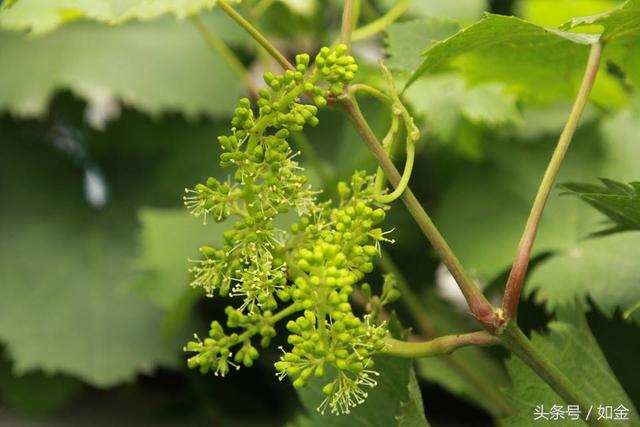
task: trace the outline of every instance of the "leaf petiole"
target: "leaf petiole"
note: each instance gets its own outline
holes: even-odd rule
[[[592,44],[584,75],[575,101],[566,124],[559,138],[558,143],[545,172],[536,196],[522,236],[516,252],[515,258],[507,282],[504,294],[503,305],[504,316],[506,321],[517,316],[518,305],[531,253],[542,214],[562,162],[568,149],[585,108],[599,68],[603,45],[597,42]]]

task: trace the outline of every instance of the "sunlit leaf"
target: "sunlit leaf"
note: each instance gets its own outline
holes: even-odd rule
[[[573,33],[550,29],[514,17],[486,14],[485,18],[441,42],[428,47],[430,42],[425,41],[424,61],[407,82],[408,87],[421,76],[457,68],[472,86],[485,82],[495,82],[505,84],[510,91],[527,100],[548,102],[556,99],[573,98],[582,77],[590,45],[598,39],[597,35]],[[624,103],[626,99],[621,87],[612,76],[603,71],[597,78],[592,98],[604,105],[618,105]]]
[[[620,3],[620,0],[520,0],[516,6],[517,14],[527,20],[548,27],[557,27],[569,20],[575,17],[598,14],[611,10]]]
[[[603,27],[602,39],[606,46],[604,53],[604,58],[618,65],[626,75],[628,79],[636,88],[640,88],[640,0],[629,0],[611,11],[592,16],[572,19],[565,24],[564,28],[568,28],[580,30],[583,26],[594,26]]]
[[[448,19],[431,17],[411,21],[395,23],[388,26],[386,30],[387,35],[386,39],[388,59],[385,63],[395,71],[413,71],[419,66],[422,61],[421,55],[424,49],[428,47],[431,42],[442,40],[456,33],[459,29],[459,25],[455,21]]]
[[[11,6],[7,5],[0,9],[0,28],[15,30],[29,30],[36,34],[48,32],[64,24],[78,20],[94,20],[102,23],[117,24],[133,19],[146,21],[155,19],[166,14],[175,15],[178,19],[183,19],[198,12],[210,10],[215,6],[216,0],[91,0],[87,1],[71,0],[20,0]]]

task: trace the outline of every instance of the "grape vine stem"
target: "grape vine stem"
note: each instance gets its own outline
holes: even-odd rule
[[[543,177],[536,196],[522,236],[518,246],[513,264],[506,284],[503,302],[504,317],[507,321],[517,316],[517,311],[521,293],[533,246],[542,214],[563,160],[568,149],[585,108],[599,68],[603,48],[601,43],[595,42],[591,47],[583,79],[568,119]]]
[[[341,36],[341,42],[350,48],[351,44],[351,36],[354,23],[353,16],[354,0],[345,0],[343,11],[342,19]]]
[[[409,212],[432,245],[458,284],[467,302],[472,313],[486,329],[496,333],[499,323],[492,306],[465,270],[462,265],[411,190],[408,186],[402,194],[401,198]],[[353,96],[347,95],[340,98],[340,99],[348,115],[394,188],[398,186],[401,180],[400,174],[387,155],[361,112],[357,102]]]
[[[389,25],[394,22],[407,11],[409,4],[409,0],[399,0],[386,14],[368,24],[354,30],[351,36],[353,41],[358,41],[375,35],[383,31]]]
[[[503,343],[500,340],[486,331],[479,331],[463,334],[442,336],[425,341],[417,342],[410,342],[402,341],[387,337],[385,343],[389,354],[398,357],[415,359],[416,358],[429,357],[449,354],[459,348],[467,346],[484,346],[499,345]]]
[[[296,72],[295,68],[279,50],[263,35],[250,23],[228,4],[223,0],[217,0],[216,3],[218,7],[222,10],[247,32],[257,42],[284,68]]]

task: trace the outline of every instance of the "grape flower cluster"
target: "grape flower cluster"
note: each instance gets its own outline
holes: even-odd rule
[[[349,301],[354,289],[373,268],[373,260],[379,253],[379,242],[390,241],[379,225],[385,217],[386,205],[376,202],[373,177],[356,171],[350,181],[338,183],[339,201],[319,201],[319,192],[312,189],[288,141],[291,133],[300,131],[307,125],[316,126],[318,108],[326,106],[328,97],[340,96],[359,68],[343,44],[334,49],[322,48],[311,67],[309,54],[296,55],[296,71],[288,70],[280,75],[265,73],[266,88],[261,89],[255,107],[246,99],[241,99],[233,117],[229,134],[218,138],[221,148],[220,165],[233,171],[225,183],[212,178],[188,191],[183,200],[192,214],[219,222],[228,220],[232,226],[224,233],[221,247],[201,247],[201,259],[192,262],[193,286],[203,288],[208,296],[220,295],[237,298],[241,303],[225,308],[227,332],[220,322],[212,321],[207,338],[190,341],[184,348],[193,355],[187,360],[190,367],[224,376],[233,368],[251,367],[260,354],[254,343],[266,348],[276,334],[275,323],[290,318],[286,324],[288,346],[275,366],[279,379],[290,377],[295,388],[304,387],[312,377],[332,376],[322,389],[326,397],[317,409],[324,413],[327,408],[334,414],[347,413],[367,397],[366,388],[377,385],[373,356],[385,351],[386,325],[370,315],[356,316]],[[293,210],[298,220],[287,230],[276,228],[276,218]]]

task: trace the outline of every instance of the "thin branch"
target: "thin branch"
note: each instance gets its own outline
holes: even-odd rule
[[[393,102],[392,98],[380,90],[372,86],[365,84],[360,83],[356,83],[349,86],[350,93],[354,94],[359,93],[365,93],[376,98],[387,106],[391,106]]]
[[[467,302],[472,313],[485,328],[491,332],[497,332],[502,323],[501,319],[497,318],[493,307],[467,273],[447,243],[410,189],[406,188],[401,197],[409,212],[430,242],[458,284]],[[363,116],[358,106],[357,101],[349,96],[344,96],[341,100],[349,116],[372,153],[384,171],[394,188],[400,183],[401,176],[385,152]]]
[[[231,67],[234,71],[241,79],[250,94],[250,97],[254,100],[258,98],[258,89],[244,66],[240,60],[230,48],[226,45],[224,41],[208,28],[199,15],[193,15],[190,19],[193,24],[201,34],[206,42],[219,53],[222,57]]]
[[[545,172],[520,241],[505,289],[503,307],[505,319],[515,318],[517,314],[517,309],[531,253],[540,220],[554,182],[584,110],[599,68],[602,51],[602,45],[598,42],[592,44],[583,79],[568,119],[566,124],[559,138],[558,143]]]
[[[362,0],[354,0],[353,10],[352,15],[352,38],[353,36],[353,32],[357,26],[359,22],[361,16],[362,6]]]
[[[216,4],[229,16],[241,26],[246,32],[250,34],[252,38],[262,46],[284,69],[288,69],[292,71],[296,71],[295,67],[290,63],[278,49],[274,46],[252,25],[229,5],[223,0],[217,0]]]
[[[391,338],[385,338],[385,342],[387,346],[389,354],[398,357],[415,359],[416,358],[429,357],[448,354],[459,348],[467,346],[489,346],[502,344],[500,340],[486,331],[480,331],[465,334],[442,336],[428,341],[418,342],[412,342],[402,341]]]
[[[350,48],[351,44],[351,35],[353,28],[353,12],[354,0],[344,0],[344,4],[342,17],[341,36],[341,42]]]
[[[409,6],[409,0],[400,0],[384,15],[362,27],[358,28],[353,31],[352,38],[353,41],[358,41],[375,35],[385,30],[387,26],[395,21],[405,13]]]

